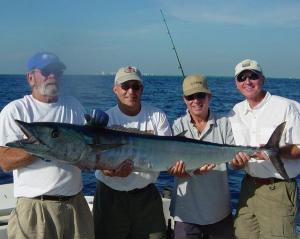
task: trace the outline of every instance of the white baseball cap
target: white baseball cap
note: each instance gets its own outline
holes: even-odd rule
[[[138,81],[142,83],[142,77],[141,73],[136,67],[132,66],[128,66],[124,67],[121,67],[117,72],[115,76],[115,85],[123,83],[127,81],[134,80]]]
[[[249,59],[245,59],[236,65],[235,70],[235,77],[236,77],[242,72],[246,70],[248,70],[262,73],[262,69],[260,65],[259,65],[257,61]]]

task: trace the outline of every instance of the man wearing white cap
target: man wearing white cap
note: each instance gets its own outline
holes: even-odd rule
[[[230,120],[236,144],[258,147],[266,143],[277,126],[283,122],[286,122],[286,127],[282,138],[280,144],[284,146],[279,153],[284,158],[283,163],[290,180],[285,180],[276,170],[270,160],[263,160],[266,156],[259,159],[251,158],[245,153],[238,154],[235,158],[236,162],[248,162],[245,168],[246,174],[243,180],[240,195],[235,222],[235,233],[237,238],[296,238],[295,225],[295,221],[297,209],[297,187],[295,178],[300,172],[300,160],[292,160],[300,157],[300,149],[296,146],[300,144],[300,117],[295,103],[288,99],[273,95],[263,89],[265,78],[261,66],[254,60],[246,59],[236,65],[235,70],[235,81],[237,88],[245,98],[245,100],[235,105],[231,113]]]
[[[106,170],[96,171],[95,175],[98,180],[93,209],[95,232],[96,238],[107,239],[156,239],[165,238],[166,225],[163,213],[161,197],[154,184],[159,173],[133,172],[130,161],[127,161],[115,170]],[[106,112],[109,116],[108,126],[116,125],[120,125],[124,127],[138,129],[156,135],[171,135],[171,130],[166,115],[160,110],[147,104],[141,102],[141,98],[143,91],[143,80],[140,72],[137,68],[130,66],[120,68],[116,74],[114,83],[113,90],[117,98],[117,105]]]
[[[189,174],[185,171],[184,162],[178,161],[169,171],[172,175],[176,176],[172,196],[170,210],[175,222],[174,239],[200,238],[221,239],[233,239],[233,219],[231,211],[230,197],[227,174],[227,168],[225,163],[218,165],[209,164],[203,165]],[[183,99],[187,107],[186,114],[174,121],[173,130],[175,135],[182,134],[186,137],[198,140],[222,144],[234,144],[234,141],[230,125],[227,118],[218,116],[209,109],[209,105],[212,95],[208,85],[206,77],[199,75],[188,75],[183,82]],[[208,159],[211,156],[207,155]]]
[[[81,191],[82,187],[81,171],[78,167],[55,161],[40,159],[20,149],[5,147],[0,147],[0,166],[5,171],[13,171],[14,185],[14,195],[17,199],[16,207],[11,213],[8,225],[8,238],[28,238],[32,239],[43,238],[73,239],[78,238],[94,238],[93,219],[87,203]],[[30,122],[55,122],[79,124],[84,124],[84,108],[74,97],[59,95],[59,86],[65,66],[55,54],[48,52],[40,52],[29,58],[28,65],[27,81],[33,92],[20,99],[14,100],[4,107],[0,114],[0,146],[4,146],[6,143],[24,138],[24,134],[15,123],[15,119]]]

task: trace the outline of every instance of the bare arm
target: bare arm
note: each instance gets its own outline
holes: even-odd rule
[[[299,146],[292,144],[288,144],[288,145],[281,147],[279,151],[280,156],[286,159],[300,159],[300,150]]]
[[[4,172],[8,172],[13,170],[19,168],[26,166],[30,164],[37,159],[36,157],[32,155],[21,149],[6,147],[1,147],[0,145],[0,166]]]

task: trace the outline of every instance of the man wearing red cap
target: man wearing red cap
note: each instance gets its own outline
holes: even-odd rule
[[[65,238],[73,239],[76,238],[94,238],[93,219],[85,198],[81,192],[82,188],[81,172],[79,168],[74,166],[45,159],[38,158],[22,150],[13,148],[3,147],[6,143],[17,140],[22,139],[24,135],[16,124],[14,120],[19,120],[29,122],[56,122],[78,124],[84,124],[84,108],[74,97],[59,96],[59,85],[65,66],[55,54],[47,52],[36,53],[28,62],[28,66],[27,81],[31,88],[32,93],[10,103],[4,107],[0,114],[0,166],[5,171],[13,171],[14,185],[14,194],[17,199],[16,209],[12,211],[9,221],[8,228],[8,238]]]

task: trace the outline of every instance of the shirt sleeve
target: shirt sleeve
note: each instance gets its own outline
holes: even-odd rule
[[[176,136],[182,133],[183,131],[183,127],[181,122],[181,118],[178,118],[178,119],[174,121],[172,127],[173,135]]]
[[[170,136],[172,135],[172,131],[166,115],[165,113],[161,112],[160,111],[159,116],[157,128],[157,135],[164,136]]]
[[[226,124],[227,128],[226,126],[226,141],[225,139],[226,144],[233,145],[235,145],[235,142],[232,129],[231,124],[229,120],[230,119],[227,119]]]
[[[225,144],[230,145],[234,145],[235,143],[234,139],[231,125],[230,121],[228,117],[220,117],[222,118],[217,118],[219,119],[215,122],[217,123],[220,130],[221,138],[222,136],[222,143]]]
[[[73,110],[72,111],[74,115],[74,122],[72,123],[82,125],[86,123],[86,120],[84,116],[87,113],[85,109],[81,103],[76,98],[71,96]]]
[[[4,146],[9,142],[22,139],[25,136],[15,122],[15,119],[21,120],[20,116],[17,112],[14,105],[13,104],[9,104],[3,108],[0,114],[0,146]]]
[[[286,143],[291,144],[297,144],[299,147],[300,143],[300,133],[299,135],[300,129],[300,114],[298,110],[295,106],[296,105],[290,105],[290,106],[287,112],[287,120],[286,127],[287,131],[286,136]]]

